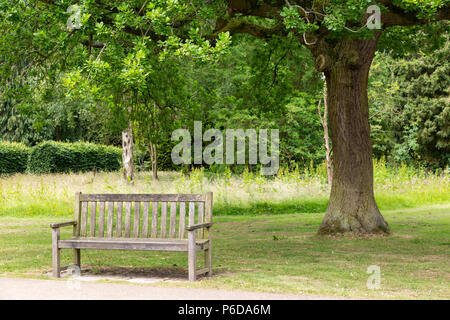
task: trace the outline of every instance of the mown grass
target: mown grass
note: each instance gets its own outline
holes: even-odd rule
[[[383,162],[375,162],[375,191],[377,203],[393,231],[392,236],[363,238],[341,237],[320,237],[316,234],[328,202],[329,191],[323,169],[287,172],[283,170],[275,180],[245,172],[240,176],[234,176],[227,172],[219,176],[196,170],[188,177],[172,172],[160,173],[161,181],[155,184],[146,172],[139,173],[134,184],[124,183],[120,173],[93,173],[37,176],[21,174],[0,178],[0,276],[28,276],[45,278],[51,267],[51,240],[49,223],[72,219],[74,193],[80,191],[84,193],[193,193],[214,192],[214,266],[215,276],[211,279],[193,283],[186,282],[187,272],[187,256],[183,253],[112,251],[82,251],[83,269],[93,273],[117,272],[138,273],[181,279],[181,282],[157,284],[195,287],[254,290],[271,292],[377,298],[415,298],[428,299],[449,297],[450,270],[448,263],[450,252],[450,190],[448,170],[436,175],[404,166],[395,169],[386,167]],[[367,290],[367,267],[376,264],[381,268],[381,290]],[[71,250],[63,250],[62,265],[71,263]],[[64,228],[61,237],[70,237],[71,228]]]
[[[177,282],[161,282],[157,285],[210,288],[252,290],[268,292],[323,295],[365,298],[447,299],[450,295],[450,269],[448,262],[450,251],[450,204],[428,208],[395,210],[383,212],[393,231],[392,236],[380,237],[355,238],[351,236],[319,237],[316,232],[323,216],[323,213],[303,213],[279,215],[243,216],[215,216],[214,241],[214,277],[194,283],[187,282],[187,253],[82,250],[82,268],[96,274],[115,273],[145,273],[149,276],[158,276],[182,280]],[[64,220],[63,218],[37,217],[24,218],[0,217],[0,276],[27,276],[45,278],[51,269],[51,239],[49,223]],[[369,290],[366,284],[368,278],[367,269],[372,264],[381,268],[381,289]],[[62,250],[62,265],[72,264],[72,250]],[[71,228],[63,228],[62,238],[71,237]]]

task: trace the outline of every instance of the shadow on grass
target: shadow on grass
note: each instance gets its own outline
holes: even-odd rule
[[[124,267],[104,267],[82,266],[81,272],[82,276],[116,277],[119,278],[158,278],[171,280],[188,281],[188,272],[186,269],[174,266],[175,267],[156,267],[146,268]],[[215,276],[229,272],[214,270],[213,276]],[[207,279],[208,277],[204,275],[200,275],[196,279]]]

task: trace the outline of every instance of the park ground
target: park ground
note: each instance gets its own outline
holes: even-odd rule
[[[122,184],[119,173],[33,176],[21,174],[0,179],[0,278],[21,278],[50,279],[51,263],[51,246],[50,223],[66,221],[72,218],[73,195],[74,191],[91,192],[196,192],[213,190],[215,194],[214,219],[214,276],[193,283],[187,282],[187,253],[82,250],[82,275],[100,276],[119,275],[164,279],[155,283],[139,284],[140,286],[232,290],[281,294],[353,298],[404,299],[448,299],[450,295],[450,202],[449,178],[444,175],[429,177],[412,176],[400,183],[387,174],[376,192],[377,201],[392,230],[392,235],[359,237],[353,235],[329,236],[317,236],[317,231],[324,214],[327,191],[319,180],[299,181],[290,176],[283,181],[258,181],[256,176],[246,185],[245,179],[225,181],[216,179],[163,175],[160,183],[148,181],[148,174],[141,174],[134,186]],[[366,271],[371,264],[380,267],[380,289],[368,289],[367,284],[370,275]],[[72,262],[71,250],[62,250],[62,266]],[[62,228],[62,238],[71,237],[71,228]],[[101,282],[124,282],[119,280],[104,280]]]

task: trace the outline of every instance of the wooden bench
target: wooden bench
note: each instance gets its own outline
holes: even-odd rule
[[[211,192],[204,194],[88,194],[76,193],[75,200],[74,221],[51,224],[52,232],[52,250],[53,276],[60,278],[60,249],[73,249],[74,255],[74,264],[81,267],[81,249],[149,250],[164,251],[188,251],[188,258],[189,280],[194,282],[199,274],[212,275],[212,226],[213,194]],[[60,240],[60,227],[73,226],[73,238],[66,240]],[[205,251],[205,268],[197,270],[196,262],[197,251]],[[122,213],[125,206],[125,214]]]

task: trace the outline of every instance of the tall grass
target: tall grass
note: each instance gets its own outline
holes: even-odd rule
[[[151,172],[138,172],[134,184],[125,183],[120,172],[107,173],[61,174],[40,175],[20,174],[0,178],[0,215],[19,216],[71,216],[73,209],[74,192],[93,193],[203,193],[207,191],[214,192],[214,207],[215,215],[245,215],[278,214],[302,212],[322,212],[326,210],[329,193],[327,182],[325,164],[316,168],[310,167],[304,170],[296,168],[293,170],[281,169],[276,178],[270,178],[246,170],[240,175],[233,175],[227,168],[222,174],[214,174],[201,169],[196,169],[188,176],[175,172],[164,172],[160,174],[160,182],[151,181]],[[450,203],[450,173],[448,168],[439,173],[433,173],[403,165],[395,168],[386,166],[384,160],[374,160],[374,176],[376,200],[381,210],[408,208],[447,203]]]

